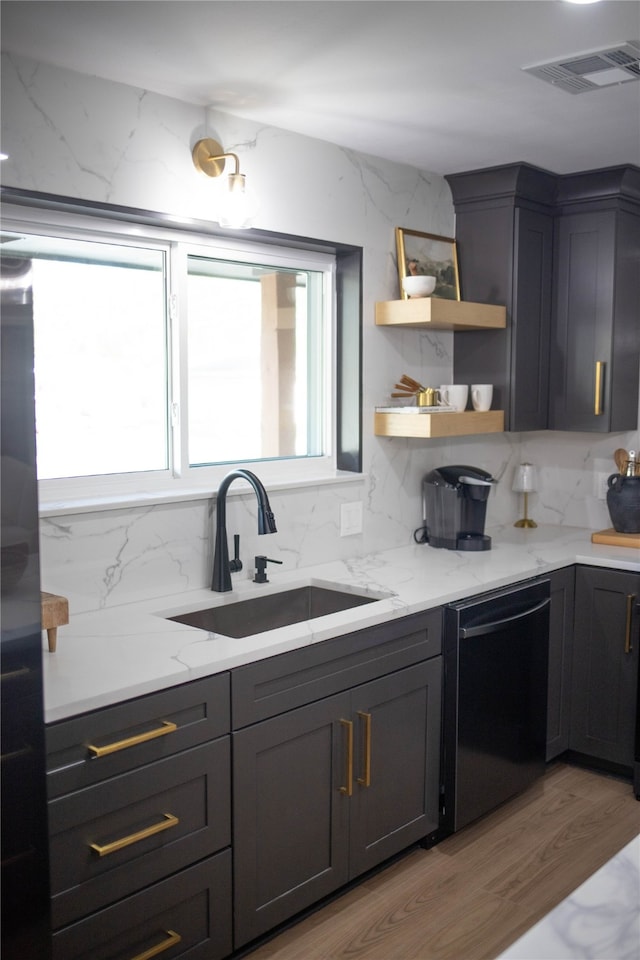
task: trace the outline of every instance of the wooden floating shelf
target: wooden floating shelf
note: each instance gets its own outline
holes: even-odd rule
[[[506,307],[495,305],[426,297],[409,299],[377,302],[375,306],[375,325],[413,327],[460,331],[495,329],[502,329],[506,327]]]
[[[472,411],[457,413],[417,413],[413,414],[403,413],[375,413],[374,432],[376,436],[389,437],[422,438],[426,439],[462,436],[476,434],[504,432],[504,410],[491,410],[486,412]]]

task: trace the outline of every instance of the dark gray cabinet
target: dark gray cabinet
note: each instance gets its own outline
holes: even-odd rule
[[[447,176],[454,202],[462,295],[464,299],[507,306],[507,329],[454,334],[454,378],[457,383],[493,382],[495,405],[505,409],[505,429],[512,431],[547,429],[585,431],[623,431],[637,429],[640,338],[640,167],[626,166],[561,176],[524,164],[515,164]]]
[[[634,430],[637,425],[640,342],[640,171],[635,168],[617,168],[560,179],[559,188],[554,277],[554,317],[551,357],[551,385],[549,426],[553,429],[598,432]]]
[[[231,819],[229,674],[222,674],[51,725],[47,730],[48,778],[48,805],[54,956],[64,960],[150,956],[171,948],[171,957],[187,956],[213,960],[231,953]],[[193,890],[193,902],[185,902],[185,890]],[[203,868],[191,871],[200,862]]]
[[[127,775],[51,801],[48,808],[50,837],[52,912],[53,927],[57,928],[178,870],[230,844],[229,814],[229,737],[223,738],[143,767]]]
[[[350,870],[352,876],[359,875],[435,829],[438,821],[438,782],[441,698],[441,661],[440,657],[360,687],[353,691],[351,715],[354,719],[354,777],[349,834]]]
[[[241,946],[342,885],[348,878],[348,806],[340,791],[346,784],[345,768],[347,763],[345,736],[339,720],[349,717],[349,696],[345,694],[299,708],[291,713],[268,720],[234,734],[234,874],[235,946]]]
[[[573,650],[575,567],[573,566],[550,573],[551,602],[550,606],[548,680],[547,699],[547,733],[546,756],[547,762],[568,749],[570,732],[571,678]]]
[[[229,890],[231,882],[231,851],[225,850],[158,883],[58,931],[53,936],[52,960],[132,960],[165,956],[174,960],[184,957],[190,960],[210,960],[230,954],[231,902],[224,892]]]
[[[640,595],[640,575],[635,573],[579,565],[576,569],[575,618],[572,682],[570,750],[629,769],[633,765],[638,681],[638,650],[640,646],[640,612],[638,606]]]
[[[456,215],[456,234],[462,295],[465,300],[506,305],[507,325],[504,330],[476,331],[454,334],[454,381],[464,383],[489,382],[494,385],[494,407],[505,410],[505,429],[511,431],[544,429],[547,425],[548,401],[548,361],[551,314],[553,227],[555,178],[547,172],[526,164],[515,164],[446,176],[452,191]]]
[[[250,720],[254,703],[256,715],[267,711],[271,716],[233,732],[234,826],[234,920],[236,949],[432,831],[438,822],[441,680],[441,611],[437,610],[320,644],[235,671],[240,716]],[[315,700],[320,690],[331,694]]]
[[[223,674],[209,679],[172,688],[49,725],[46,729],[47,789],[49,800],[74,792],[137,769],[147,764],[175,755],[183,750],[209,742],[230,730],[229,674]]]

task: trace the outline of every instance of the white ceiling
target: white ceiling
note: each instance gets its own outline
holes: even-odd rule
[[[441,174],[523,160],[559,173],[640,161],[640,80],[573,96],[521,71],[526,66],[640,39],[640,1],[612,0],[581,6],[559,0],[291,0],[76,0],[70,1],[2,0],[0,6],[2,50],[221,110]]]

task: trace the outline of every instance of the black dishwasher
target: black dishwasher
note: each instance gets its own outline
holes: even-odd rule
[[[544,771],[545,761],[550,580],[541,578],[445,607],[444,690],[442,794],[440,832],[446,834],[458,830],[529,786]]]

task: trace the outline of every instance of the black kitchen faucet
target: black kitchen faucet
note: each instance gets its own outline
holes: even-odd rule
[[[267,493],[262,483],[256,475],[247,470],[241,469],[235,469],[225,476],[219,486],[216,502],[216,525],[212,585],[212,590],[218,592],[227,592],[232,590],[232,586],[229,560],[226,525],[226,497],[229,486],[236,479],[244,479],[253,487],[258,503],[258,534],[277,533],[274,515],[271,510]]]

